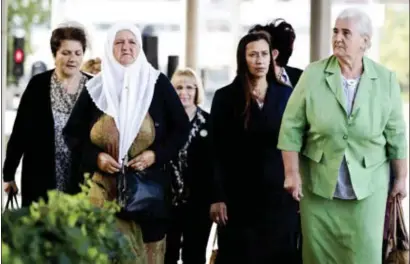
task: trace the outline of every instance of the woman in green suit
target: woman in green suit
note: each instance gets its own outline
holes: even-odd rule
[[[372,31],[371,21],[365,13],[355,9],[346,9],[338,16],[333,31],[333,55],[326,59],[312,63],[306,68],[288,102],[282,121],[278,145],[282,152],[285,170],[285,187],[296,200],[300,200],[303,238],[303,264],[381,264],[383,227],[388,188],[390,162],[394,169],[395,175],[391,197],[398,196],[403,199],[406,195],[407,157],[406,135],[399,85],[394,73],[366,57],[365,52],[370,46]]]

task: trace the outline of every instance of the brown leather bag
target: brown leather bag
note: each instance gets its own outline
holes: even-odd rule
[[[403,210],[400,198],[395,198],[390,207],[388,223],[387,238],[387,242],[385,254],[384,264],[409,264],[409,242],[408,233],[406,229]]]

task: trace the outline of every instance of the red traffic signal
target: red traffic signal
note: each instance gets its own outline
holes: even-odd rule
[[[24,53],[22,49],[16,49],[14,53],[14,62],[17,64],[19,64],[23,62],[24,60]]]

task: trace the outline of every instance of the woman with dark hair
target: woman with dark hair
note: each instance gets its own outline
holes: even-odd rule
[[[277,75],[277,79],[291,87],[295,87],[303,71],[301,69],[288,66],[288,62],[291,56],[292,56],[294,43],[296,36],[295,32],[291,24],[287,23],[284,19],[279,18],[264,26],[258,24],[252,27],[248,32],[265,32],[269,34],[270,38],[272,51],[272,55],[274,60],[275,71]]]
[[[79,179],[69,178],[72,163],[76,161],[71,158],[71,154],[63,139],[62,131],[81,92],[90,76],[80,71],[84,53],[87,45],[86,35],[83,28],[76,26],[65,25],[54,30],[50,40],[51,51],[55,60],[55,69],[33,76],[23,94],[20,103],[12,132],[7,147],[6,157],[3,169],[4,188],[7,193],[12,191],[17,193],[18,189],[15,180],[15,173],[21,159],[23,156],[21,184],[22,206],[27,206],[41,198],[47,199],[47,190],[56,189],[70,194],[79,191]]]
[[[237,53],[237,76],[231,84],[217,91],[213,100],[210,119],[210,131],[215,167],[215,178],[212,193],[211,217],[218,225],[218,242],[219,248],[216,263],[274,263],[281,258],[287,263],[294,263],[296,247],[295,236],[297,225],[297,202],[283,189],[284,179],[284,170],[280,151],[276,147],[282,115],[292,90],[291,88],[278,82],[275,77],[269,39],[265,33],[252,33],[243,37],[239,43]]]

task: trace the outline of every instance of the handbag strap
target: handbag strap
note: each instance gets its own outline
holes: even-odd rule
[[[398,202],[396,198],[392,201],[392,204],[390,208],[389,225],[389,238],[393,239],[392,240],[392,247],[395,248],[397,247],[397,204]]]
[[[8,198],[5,206],[5,210],[16,209],[19,207],[16,193],[15,193],[11,191],[8,194]],[[15,205],[14,203],[15,201]]]
[[[398,223],[400,228],[400,232],[402,233],[403,238],[407,245],[406,245],[408,248],[408,244],[409,242],[407,229],[404,218],[404,213],[402,205],[401,200],[397,198],[397,202],[396,204],[397,208],[396,208],[398,220]]]
[[[211,228],[209,236],[208,243],[209,246],[211,246],[211,249],[214,250],[216,245],[217,245],[217,227],[216,223],[213,223]],[[212,240],[212,244],[210,245],[209,244],[210,242],[209,241]],[[213,236],[212,237],[212,232],[214,232]]]
[[[217,243],[218,234],[217,236],[217,230],[216,230],[213,241],[212,246],[212,250],[213,248],[214,250]]]

